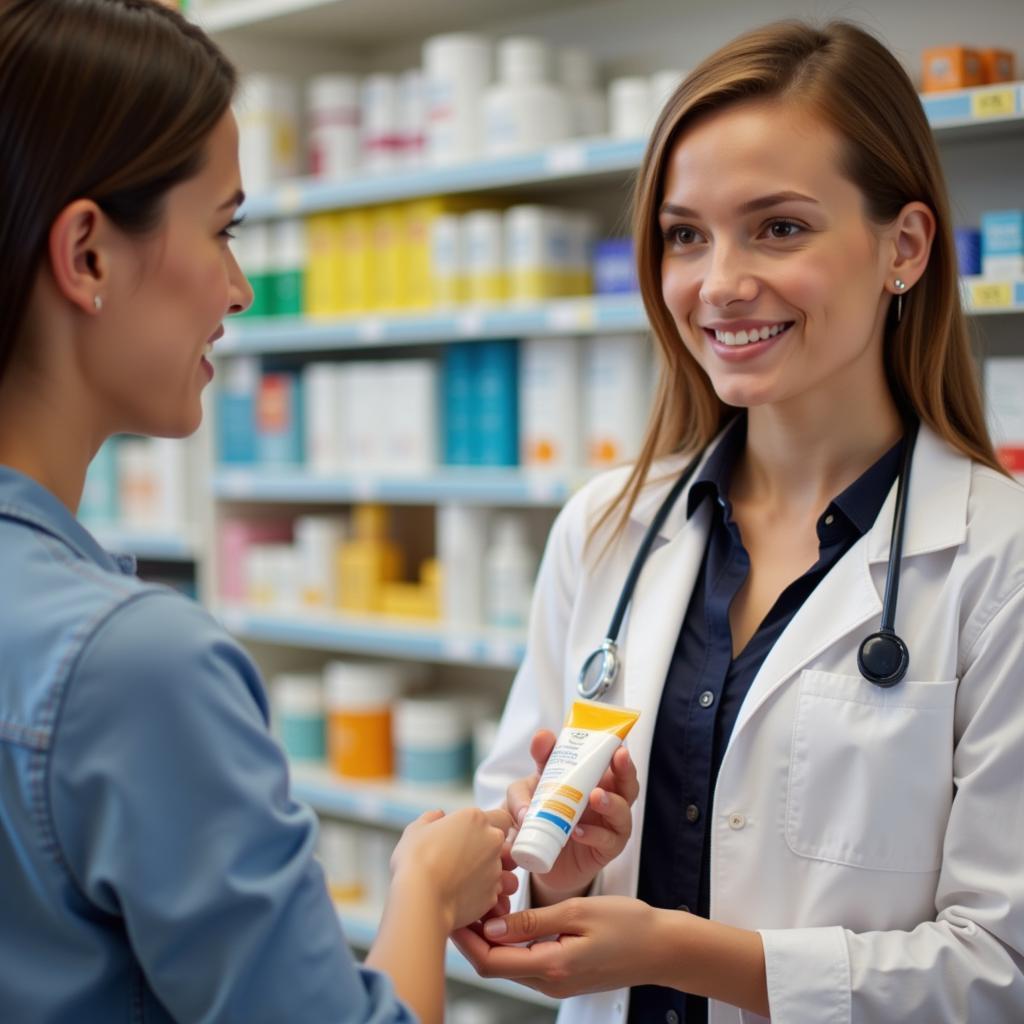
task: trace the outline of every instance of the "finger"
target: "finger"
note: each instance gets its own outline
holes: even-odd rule
[[[617,794],[598,789],[592,792],[589,801],[589,807],[599,819],[590,823],[603,826],[621,835],[629,835],[632,827],[632,816],[630,806],[624,798]]]
[[[506,793],[506,807],[516,823],[520,824],[532,799],[539,777],[535,774],[527,778],[518,780],[509,786]]]
[[[636,799],[639,794],[639,782],[636,766],[631,757],[627,748],[621,746],[612,758],[611,767],[615,780],[615,790],[631,805]]]
[[[504,837],[513,826],[513,820],[510,814],[504,809],[498,808],[483,812],[490,825],[500,830]]]
[[[593,850],[598,857],[606,863],[612,860],[623,850],[623,838],[621,834],[612,830],[596,825],[589,825],[584,828],[577,827],[573,832],[572,841],[580,846]]]
[[[548,907],[524,910],[487,921],[484,926],[484,936],[492,942],[507,943],[519,943],[553,935],[580,934],[580,900],[567,900]]]
[[[519,887],[519,878],[512,872],[503,871],[501,881],[501,889],[502,895],[507,896],[515,893]]]
[[[535,762],[537,773],[542,773],[549,757],[557,741],[555,734],[549,730],[541,729],[533,736],[530,746],[530,752]]]

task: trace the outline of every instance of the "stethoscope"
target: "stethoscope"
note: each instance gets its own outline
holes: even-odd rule
[[[906,437],[898,483],[880,628],[862,641],[858,651],[858,668],[866,680],[882,688],[893,687],[905,677],[909,664],[909,651],[906,644],[894,630],[906,509],[906,496],[911,464],[919,426],[916,416],[907,420]],[[577,688],[581,697],[594,700],[601,699],[616,681],[621,665],[617,641],[622,624],[636,588],[640,574],[663,524],[704,457],[705,448],[685,469],[659,507],[643,538],[626,579],[605,638],[600,647],[587,657],[579,673]]]

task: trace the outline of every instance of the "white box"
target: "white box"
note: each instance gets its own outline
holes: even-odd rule
[[[1006,468],[1018,476],[1024,474],[1024,357],[1000,357],[986,359],[984,366],[984,390],[986,417],[992,440],[1001,461]]]
[[[601,468],[614,466],[636,457],[640,450],[649,413],[649,344],[643,336],[596,336],[584,342],[583,361],[584,451],[587,466]]]
[[[438,371],[434,360],[404,360],[383,364],[383,391],[381,402],[387,410],[383,426],[384,432],[382,457],[386,471],[390,473],[413,473],[428,472],[436,468],[438,460]]]
[[[307,364],[302,370],[302,380],[304,411],[305,451],[307,467],[315,476],[330,476],[342,473],[346,466],[346,443],[342,398],[342,384],[343,368],[341,364],[322,362]]]
[[[566,470],[576,469],[580,464],[580,377],[578,340],[570,337],[524,339],[520,346],[520,452],[522,464],[527,467]]]

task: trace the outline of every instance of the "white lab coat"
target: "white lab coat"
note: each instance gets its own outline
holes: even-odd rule
[[[894,485],[871,531],[849,550],[808,598],[764,661],[743,704],[722,763],[712,808],[711,915],[716,920],[760,931],[765,947],[771,1018],[776,1024],[995,1024],[1024,1022],[1024,487],[958,454],[922,425],[911,472],[896,628],[911,650],[908,678],[892,689],[882,690],[860,678],[855,657],[861,639],[878,628],[895,500]],[[478,772],[477,797],[484,807],[501,802],[507,783],[532,771],[528,743],[539,726],[558,730],[576,693],[576,676],[585,657],[601,642],[640,538],[684,460],[676,457],[657,464],[661,478],[643,491],[622,538],[598,561],[602,540],[583,550],[591,522],[625,480],[622,470],[600,476],[570,501],[552,529],[538,580],[526,657],[513,686],[493,752]],[[704,552],[709,520],[707,502],[687,521],[684,492],[664,526],[642,574],[623,633],[624,672],[607,699],[642,711],[628,742],[641,782],[630,843],[595,883],[598,892],[635,895],[651,739],[668,666]],[[563,1003],[559,1024],[619,1024],[627,1012],[628,989],[576,997]],[[754,1024],[761,1017],[712,1001],[710,1024]]]

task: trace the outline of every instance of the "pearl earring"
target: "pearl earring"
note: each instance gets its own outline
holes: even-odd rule
[[[897,323],[901,322],[902,314],[903,296],[902,292],[906,287],[906,283],[900,278],[896,278],[894,281],[894,287],[898,290],[897,301]]]
[[[103,301],[101,295],[95,295],[93,301],[94,308],[98,311],[102,310],[103,305]]]

